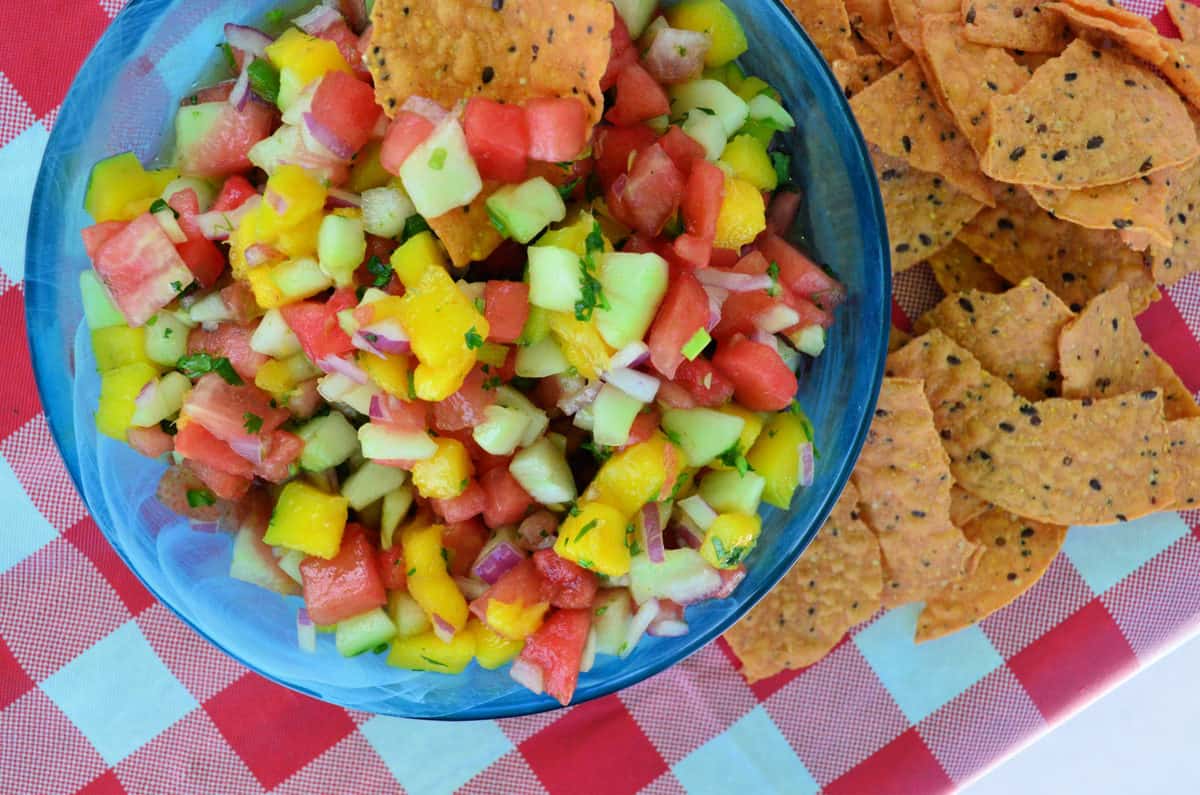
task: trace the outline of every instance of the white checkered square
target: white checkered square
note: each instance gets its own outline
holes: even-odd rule
[[[45,415],[41,413],[0,443],[0,453],[9,462],[22,488],[45,518],[61,532],[67,531],[87,515],[87,508],[73,486],[52,438]],[[0,150],[0,161],[3,160],[5,150]],[[5,173],[1,163],[0,173]],[[0,230],[0,239],[4,238]]]
[[[4,455],[0,454],[0,503],[5,514],[4,530],[0,534],[0,576],[10,570],[58,537],[56,529],[36,508],[24,490],[16,473]]]
[[[505,754],[513,750],[513,745],[494,721],[462,722],[436,722],[378,716],[360,726],[359,730],[395,777],[407,791],[424,795],[448,795]],[[439,760],[456,760],[453,766],[439,764]]]
[[[29,793],[72,793],[105,770],[105,762],[80,732],[42,691],[33,689],[0,712],[0,793]]]
[[[718,795],[738,791],[767,794],[808,795],[819,790],[817,783],[792,750],[763,707],[759,706],[673,766],[673,772],[690,795]]]
[[[274,789],[275,795],[310,795],[315,792],[324,795],[359,795],[366,792],[375,795],[397,795],[403,791],[383,761],[363,735],[354,731],[334,745]]]

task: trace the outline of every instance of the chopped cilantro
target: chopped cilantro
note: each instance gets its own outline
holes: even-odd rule
[[[576,502],[572,501],[568,506],[568,514],[571,516],[577,516],[581,513]]]
[[[679,492],[687,482],[689,477],[688,473],[685,471],[681,471],[677,476],[670,495],[670,499],[675,499]]]
[[[669,218],[663,228],[662,233],[666,238],[673,239],[679,237],[685,230],[681,215],[678,212]]]
[[[678,432],[664,429],[664,433],[670,442],[671,441],[674,445],[678,446],[682,445],[682,438]]]
[[[174,280],[169,284],[172,288],[177,294],[182,293],[183,289],[182,282],[178,280]]]
[[[215,505],[216,498],[212,492],[206,489],[188,489],[186,493],[186,497],[189,507],[196,508]]]
[[[174,329],[168,327],[163,329],[163,338],[169,338],[174,334]]]
[[[285,14],[282,9],[273,9],[266,14],[266,19],[269,24],[274,25],[278,25],[284,20]]]
[[[715,116],[716,114],[715,110],[707,107],[698,107],[694,109],[711,116]]]
[[[742,478],[749,471],[750,467],[748,462],[736,442],[732,446],[717,457],[719,461],[727,466],[734,467]]]
[[[196,353],[182,356],[176,364],[177,369],[189,378],[195,379],[209,373],[217,373],[229,384],[237,386],[243,385],[244,382],[234,369],[227,357],[214,357],[207,353]]]
[[[595,309],[611,309],[610,305],[604,294],[602,285],[596,277],[596,269],[595,254],[603,251],[605,243],[599,222],[594,221],[592,230],[588,235],[585,242],[586,253],[580,260],[582,273],[580,278],[581,298],[575,304],[575,318],[582,321],[590,320]]]
[[[607,604],[596,609],[594,613],[597,617],[604,615],[608,608]]]
[[[435,659],[422,654],[420,658],[431,664],[442,667],[447,667],[446,663],[439,661]]]
[[[575,164],[571,161],[561,161],[556,163],[559,168],[565,172],[570,172],[573,168]]]
[[[260,432],[263,424],[263,418],[251,412],[245,412],[243,416],[244,422],[244,427],[247,432],[251,434],[256,434]]]
[[[594,563],[589,559],[584,558],[580,558],[577,562],[579,566],[586,569],[590,569],[594,568]]]
[[[775,171],[779,185],[783,185],[791,182],[791,157],[787,153],[781,152],[770,152],[770,158]]]
[[[226,41],[218,45],[222,51],[226,64],[231,71],[237,71],[237,63],[231,46]]]
[[[504,221],[490,206],[486,206],[487,214],[490,222],[500,235],[506,239],[512,236]]]
[[[412,237],[429,230],[430,228],[424,218],[418,214],[414,214],[405,221],[405,225],[401,235],[401,243],[405,242]]]
[[[387,651],[389,647],[386,642],[378,645],[371,651],[375,654],[381,654]]]
[[[153,315],[146,321],[145,326],[149,327],[153,327],[157,323],[158,317],[157,315]]]
[[[594,519],[585,524],[576,535],[573,540],[577,543],[586,535],[599,524],[598,519]]]
[[[500,377],[496,376],[491,376],[483,382],[482,387],[485,391],[491,391],[499,387],[503,383]]]
[[[412,399],[416,399],[415,380],[415,370],[410,369],[407,375],[407,387],[409,398]]]
[[[437,147],[431,152],[428,162],[429,168],[435,171],[439,171],[443,170],[448,154],[447,150],[443,147]]]
[[[749,552],[749,547],[742,545],[727,549],[721,539],[717,536],[713,535],[711,538],[712,547],[717,560],[722,568],[732,568],[739,564]]]
[[[582,179],[578,177],[560,186],[557,189],[560,196],[565,200],[569,198]]]
[[[449,563],[449,556],[448,551],[445,547],[441,547],[440,552],[441,556],[444,562]]]
[[[383,262],[376,256],[372,255],[366,265],[368,272],[374,277],[372,285],[377,288],[384,288],[390,281],[393,274],[393,270],[390,264]]]
[[[585,441],[580,444],[580,448],[590,453],[598,462],[602,463],[610,458],[613,453],[613,449],[603,445],[598,445],[591,441]]]
[[[471,326],[469,330],[464,334],[464,338],[466,345],[469,350],[477,349],[482,347],[484,343],[482,336],[478,332],[475,326]]]
[[[415,575],[417,570],[414,566],[407,571],[406,576],[410,577]]]
[[[777,262],[773,261],[768,265],[767,274],[772,279],[772,286],[767,291],[768,295],[774,297],[779,295],[781,291],[779,284],[779,267]]]
[[[473,298],[473,304],[479,314],[484,314],[486,305],[483,298]]]
[[[179,217],[178,213],[164,200],[160,198],[154,200],[150,206],[149,213],[154,214],[165,211],[170,211],[175,218]]]
[[[256,58],[247,66],[247,71],[251,90],[266,102],[273,104],[277,102],[280,86],[280,73],[270,64],[264,60]]]
[[[624,655],[627,650],[629,645],[627,641],[621,643],[618,649],[618,656]]]

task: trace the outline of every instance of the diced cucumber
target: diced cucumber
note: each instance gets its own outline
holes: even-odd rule
[[[576,304],[582,297],[581,281],[582,271],[579,256],[572,251],[554,246],[536,246],[528,249],[529,300],[531,304],[551,311],[573,312]]]
[[[705,533],[717,518],[717,512],[699,494],[695,494],[678,501],[676,516],[701,534]]]
[[[670,125],[670,117],[666,114],[647,119],[644,123],[660,135],[666,132]]]
[[[760,93],[752,98],[748,104],[748,118],[767,122],[773,125],[776,129],[786,131],[795,128],[795,122],[791,115],[784,109],[780,103],[766,93]]]
[[[276,104],[283,111],[288,111],[306,87],[301,77],[290,67],[283,67],[280,71],[280,84]]]
[[[547,414],[529,400],[519,391],[509,386],[501,386],[496,389],[496,403],[501,406],[519,411],[525,414],[528,420],[524,435],[520,442],[520,446],[527,446],[534,443],[546,430],[549,422]]]
[[[710,334],[702,328],[697,330],[693,336],[681,347],[681,353],[687,360],[691,361],[695,360],[712,341]]]
[[[613,0],[613,4],[629,31],[631,38],[636,39],[642,34],[658,6],[657,0]]]
[[[575,498],[577,491],[573,476],[562,450],[545,436],[533,444],[517,453],[510,463],[509,469],[511,474],[534,499],[543,504],[565,503]]]
[[[651,325],[658,307],[666,291],[669,271],[667,262],[656,253],[634,253],[612,252],[603,255],[600,263],[599,277],[610,307],[597,309],[595,317],[596,326],[604,340],[612,347],[619,350],[629,343],[642,339]]]
[[[706,109],[713,112],[720,121],[727,137],[742,127],[748,116],[748,104],[726,86],[716,80],[700,79],[681,84],[670,88],[671,105],[671,116],[677,118],[682,118],[694,109]]]
[[[403,591],[391,591],[388,598],[388,614],[395,628],[396,637],[406,638],[418,635],[431,630],[431,623],[425,612],[412,596]]]
[[[302,349],[299,340],[289,326],[278,309],[273,308],[266,312],[251,337],[250,348],[256,352],[268,356],[281,359],[300,353]]]
[[[535,344],[546,338],[549,334],[549,316],[547,310],[531,304],[528,318],[518,341],[520,345],[527,346]]]
[[[634,420],[644,404],[611,384],[604,384],[592,405],[594,443],[607,446],[621,446],[626,443]]]
[[[398,237],[402,232],[407,220],[415,214],[416,210],[411,200],[404,191],[397,187],[391,185],[367,190],[361,194],[363,225],[367,233],[388,238]]]
[[[722,582],[721,575],[705,561],[698,551],[686,548],[666,550],[662,563],[654,563],[645,555],[639,555],[632,558],[630,574],[630,590],[635,601],[640,604],[652,598],[668,599],[684,604],[696,601],[719,590]]]
[[[161,194],[161,198],[166,201],[180,191],[190,189],[195,191],[199,206],[199,212],[204,213],[210,209],[217,195],[216,187],[210,181],[198,177],[184,176],[171,181],[164,189]]]
[[[407,514],[414,500],[414,492],[410,484],[405,484],[384,496],[380,523],[381,537],[381,544],[384,549],[391,549],[395,532]]]
[[[260,534],[248,525],[240,529],[235,536],[229,573],[230,577],[282,594],[288,595],[300,593],[300,586],[280,568],[270,546],[264,543]]]
[[[152,399],[144,401],[136,407],[130,422],[134,427],[147,427],[152,426],[179,413],[186,395],[191,389],[191,381],[179,372],[171,371],[161,377],[150,394]]]
[[[108,327],[125,325],[127,321],[113,303],[106,288],[95,271],[88,269],[80,273],[79,283],[85,317],[89,328],[93,331]]]
[[[537,343],[524,347],[518,348],[515,360],[515,371],[518,376],[536,378],[546,377],[567,371],[570,366],[565,357],[552,337],[547,336]]]
[[[668,409],[663,414],[662,425],[665,430],[679,437],[678,445],[684,453],[689,466],[698,467],[706,465],[737,442],[745,425],[745,420],[740,417],[705,408],[691,409]]]
[[[233,319],[234,315],[232,311],[222,298],[220,292],[213,292],[196,301],[188,309],[188,315],[192,321],[199,324],[208,323],[218,323]]]
[[[187,343],[190,329],[169,312],[160,312],[149,320],[145,327],[145,347],[147,356],[156,364],[173,367],[187,351]]]
[[[572,417],[572,423],[575,427],[591,432],[594,428],[593,406],[591,404],[580,407]]]
[[[687,112],[686,117],[681,126],[682,131],[694,139],[704,148],[706,159],[714,163],[720,156],[726,145],[728,136],[720,119],[713,115],[699,109],[693,109]]]
[[[358,436],[364,458],[380,460],[399,460],[417,461],[432,457],[437,451],[437,444],[425,431],[409,431],[399,430],[391,426],[368,422],[359,429]]]
[[[403,185],[419,214],[426,218],[435,218],[453,209],[469,204],[482,190],[482,182],[474,162],[469,153],[464,133],[457,120],[450,116],[437,125],[427,138],[411,152],[400,168],[400,177]]]
[[[524,244],[529,242],[551,223],[563,220],[566,212],[565,204],[557,189],[542,177],[536,177],[518,185],[507,185],[499,189],[486,200],[487,211],[502,235]]]
[[[523,412],[493,403],[484,410],[484,420],[472,429],[472,437],[479,446],[492,455],[510,455],[520,443],[529,424],[529,417]]]
[[[277,566],[298,584],[303,585],[303,577],[300,568],[300,564],[308,557],[307,553],[300,550],[290,549],[284,549],[278,546],[275,550],[282,550],[282,554],[277,558]]]
[[[341,493],[349,502],[350,507],[356,510],[361,510],[403,485],[407,478],[407,472],[399,468],[386,466],[368,460],[344,481],[341,488]]]
[[[347,389],[343,391],[338,401],[364,416],[369,415],[371,401],[376,396],[384,393],[373,383],[359,385],[351,381]],[[320,393],[320,384],[317,389]]]
[[[216,125],[224,116],[229,104],[223,101],[181,106],[176,114],[175,127],[175,154],[177,162],[180,161],[200,143],[212,133]]]
[[[698,491],[699,496],[718,513],[737,512],[747,514],[753,514],[757,512],[765,484],[764,479],[757,473],[751,470],[743,474],[733,470],[714,470],[708,472],[701,481]]]
[[[361,218],[329,214],[322,219],[318,232],[317,249],[318,260],[322,271],[331,278],[336,286],[345,287],[352,284],[354,273],[365,257],[366,251],[366,240],[363,221]]]
[[[623,588],[600,590],[593,604],[592,628],[596,636],[596,652],[615,656],[620,654],[628,636],[629,625],[633,615],[633,604],[628,590]]]
[[[789,342],[799,351],[813,357],[819,356],[823,352],[826,341],[826,330],[819,325],[813,324],[786,335]]]
[[[311,258],[301,258],[281,263],[273,268],[270,275],[272,280],[288,302],[301,300],[329,288],[334,283],[321,268],[317,261]]]
[[[340,412],[332,411],[327,415],[310,420],[297,430],[297,434],[304,440],[305,444],[300,460],[301,468],[311,471],[320,471],[339,465],[348,459],[359,447],[357,434],[354,428]]]
[[[353,380],[343,374],[334,372],[326,375],[319,380],[317,389],[320,396],[328,402],[340,402],[344,400],[345,396],[358,386]]]
[[[382,608],[376,608],[338,622],[335,634],[335,644],[339,653],[344,657],[352,657],[387,643],[396,635],[396,627]]]

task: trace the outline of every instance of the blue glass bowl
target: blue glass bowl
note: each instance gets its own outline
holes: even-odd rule
[[[99,387],[77,288],[77,274],[89,266],[78,232],[90,223],[81,204],[91,164],[126,149],[150,163],[166,138],[178,101],[215,60],[224,22],[261,21],[277,0],[133,0],[108,29],[77,77],[50,137],[33,202],[26,268],[26,314],[37,381],[53,434],[70,474],[111,545],[154,594],[199,633],[245,665],[283,685],[344,707],[411,718],[480,719],[533,713],[557,706],[551,699],[528,692],[511,681],[505,671],[487,672],[475,666],[457,677],[392,670],[376,655],[343,660],[324,637],[315,656],[297,649],[294,620],[298,597],[284,598],[227,577],[232,539],[224,533],[198,531],[160,506],[152,495],[163,467],[96,433],[92,417]],[[679,639],[646,638],[627,660],[600,656],[594,669],[580,678],[576,702],[598,697],[636,683],[687,657],[727,629],[783,576],[815,534],[847,480],[873,412],[886,351],[891,290],[884,217],[867,153],[842,95],[814,46],[778,2],[726,0],[742,21],[751,45],[743,65],[779,89],[798,124],[792,142],[794,176],[805,196],[792,238],[845,282],[850,296],[840,309],[825,352],[801,377],[798,399],[814,423],[820,455],[815,483],[798,494],[790,511],[766,510],[763,537],[749,561],[749,575],[731,598],[693,606],[686,613],[693,632]]]

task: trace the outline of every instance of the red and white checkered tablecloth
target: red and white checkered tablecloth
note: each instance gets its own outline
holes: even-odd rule
[[[945,792],[976,776],[1200,627],[1200,513],[1167,514],[1117,527],[1074,531],[1046,577],[1023,598],[971,629],[919,647],[911,641],[917,611],[912,607],[881,614],[808,669],[747,686],[726,646],[715,643],[682,664],[617,695],[557,712],[526,718],[459,724],[421,723],[342,710],[279,687],[246,670],[204,642],[152,598],[110,549],[69,482],[36,396],[23,325],[24,230],[38,164],[71,77],[124,0],[0,0],[0,339],[0,510],[0,793],[351,793],[382,792],[565,793],[894,792],[907,794]],[[1200,278],[1176,284],[1139,321],[1145,336],[1195,391],[1200,388]],[[926,271],[899,279],[897,302],[910,316],[933,303],[938,293]],[[1170,29],[1159,0],[1135,0],[1126,4]]]

